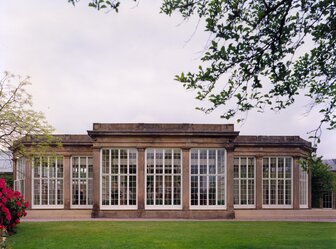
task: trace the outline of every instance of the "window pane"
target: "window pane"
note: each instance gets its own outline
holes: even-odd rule
[[[216,151],[214,150],[209,150],[209,157],[208,161],[209,165],[209,174],[216,174]]]
[[[78,157],[73,157],[72,160],[72,177],[74,178],[78,178],[79,176],[79,162]]]
[[[157,175],[155,178],[156,183],[155,194],[156,192],[155,197],[155,204],[158,205],[162,205],[163,203],[163,179],[162,175]]]
[[[109,153],[109,150],[102,150],[102,173],[104,174],[109,173],[109,160],[110,162],[109,155],[110,157]]]
[[[286,158],[286,162],[285,169],[286,178],[291,178],[292,161],[291,158]]]
[[[155,155],[156,156],[155,161],[156,166],[155,169],[156,174],[162,174],[163,172],[163,151],[158,149],[157,148]]]
[[[56,203],[56,180],[49,180],[49,205],[55,205]]]
[[[174,174],[180,174],[181,172],[181,151],[179,150],[174,150]]]
[[[55,178],[56,176],[56,162],[54,157],[50,157],[52,158],[49,158],[49,178]]]
[[[63,178],[63,159],[64,158],[60,157],[55,158],[57,159],[57,177],[59,178]]]
[[[207,192],[208,188],[207,187],[207,176],[200,176],[200,205],[207,205],[207,198],[208,200]]]
[[[200,174],[207,174],[207,151],[205,150],[200,150]]]
[[[240,204],[239,201],[239,180],[234,180],[234,205],[238,205]]]
[[[172,203],[172,177],[168,175],[166,175],[165,178],[165,195],[164,200],[165,198],[165,203],[163,204],[167,205],[171,205]]]
[[[129,173],[127,172],[128,164],[128,155],[127,150],[120,150],[120,174],[125,174]],[[113,170],[112,173],[114,173]]]
[[[198,176],[191,176],[191,205],[198,205]]]
[[[63,158],[61,157],[52,157],[44,156],[42,157],[33,157],[33,164],[34,165],[33,172],[33,184],[32,188],[33,192],[33,205],[41,205],[46,206],[63,205]],[[57,184],[61,180],[62,184]]]
[[[111,175],[111,205],[118,205],[118,198],[119,200],[118,195],[119,197],[118,192],[118,188],[119,184],[118,177],[117,175],[113,175],[112,177]]]
[[[146,152],[147,173],[146,202],[147,205],[163,205],[167,206],[176,205],[180,205],[181,203],[180,197],[181,193],[181,183],[180,185],[181,177],[181,150],[177,149],[147,149]]]
[[[216,176],[209,176],[209,205],[216,205]]]
[[[109,180],[109,176],[102,176],[102,205],[108,205],[110,204],[109,200],[110,192],[109,184],[110,186]]]
[[[271,158],[270,163],[270,178],[276,178],[276,158]]]
[[[87,178],[87,170],[86,157],[80,157],[80,178]]]
[[[254,205],[254,181],[255,161],[253,157],[238,157],[234,159],[235,163],[234,168],[234,205]],[[264,166],[265,170],[268,170],[268,166],[264,162]]]
[[[120,205],[127,205],[127,200],[128,188],[127,190],[128,185],[127,176],[120,176]]]
[[[198,174],[198,150],[191,150],[191,174]]]
[[[119,172],[119,151],[117,150],[112,150],[110,151],[111,153],[111,174],[118,174]],[[107,169],[107,173],[109,173],[108,169]],[[108,168],[109,166],[106,167]]]
[[[154,205],[154,176],[147,176],[147,187],[146,191],[147,195],[147,205]]]
[[[255,168],[254,162],[254,158],[248,158],[248,177],[250,178],[254,178],[254,166]]]
[[[136,205],[136,176],[131,175],[130,177],[129,175],[129,205]]]
[[[175,174],[174,179],[174,205],[181,205],[181,176],[176,176]]]

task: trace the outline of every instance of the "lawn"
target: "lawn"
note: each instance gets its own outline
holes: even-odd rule
[[[9,244],[15,249],[41,248],[46,249],[55,248],[60,249],[79,248],[83,249],[90,248],[143,248],[147,249],[154,248],[176,248],[180,249],[185,248],[299,248],[336,248],[336,223],[278,222],[250,222],[228,221],[215,221],[209,222],[201,221],[83,221],[76,221],[72,222],[24,222],[19,225],[17,234],[9,238]]]

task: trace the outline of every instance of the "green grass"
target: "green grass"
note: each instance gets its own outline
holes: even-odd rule
[[[282,248],[336,248],[336,223],[279,222],[255,222],[221,221],[206,222],[198,221],[83,221],[75,222],[23,222],[18,226],[17,233],[9,238],[8,242],[15,249],[41,248],[45,249],[52,248],[62,249],[79,248],[134,248],[138,249],[165,248],[173,249],[192,248]]]

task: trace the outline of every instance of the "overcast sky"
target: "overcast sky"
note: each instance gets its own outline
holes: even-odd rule
[[[197,19],[185,21],[178,15],[170,17],[159,13],[160,1],[150,0],[143,1],[137,6],[131,1],[125,1],[119,13],[99,11],[87,7],[87,1],[82,0],[75,8],[65,0],[0,0],[0,71],[8,70],[16,74],[29,75],[33,84],[30,89],[36,110],[43,111],[51,125],[55,127],[57,133],[67,133],[84,134],[91,129],[94,122],[146,122],[235,123],[235,128],[242,135],[298,135],[305,139],[309,136],[307,132],[317,127],[320,116],[313,112],[306,116],[308,101],[302,98],[292,107],[280,113],[276,113],[269,111],[262,114],[250,112],[244,125],[236,124],[234,120],[220,120],[220,110],[208,115],[196,110],[196,106],[203,105],[194,99],[194,93],[186,91],[178,82],[174,81],[174,75],[184,71],[195,71],[199,64],[199,59],[207,43],[208,35],[199,27],[196,31]],[[326,158],[336,158],[336,132],[324,129],[318,153]]]

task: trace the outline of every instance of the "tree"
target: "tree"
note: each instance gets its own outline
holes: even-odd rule
[[[229,119],[254,109],[261,113],[266,109],[278,111],[284,109],[293,104],[299,95],[306,96],[311,109],[316,108],[322,116],[318,127],[311,132],[313,138],[319,141],[322,125],[326,124],[328,129],[336,129],[336,117],[335,113],[336,99],[336,0],[162,0],[161,12],[171,16],[175,12],[180,13],[186,19],[194,15],[198,16],[204,23],[204,30],[211,34],[210,43],[201,59],[201,64],[196,72],[182,73],[176,76],[176,80],[182,83],[186,89],[196,90],[196,98],[203,101],[207,101],[207,107],[198,108],[208,113],[220,107],[224,108],[222,118]],[[108,8],[118,11],[120,0],[90,0],[88,5],[98,10]],[[304,55],[298,56],[299,51],[304,51]],[[67,0],[74,4],[79,0]],[[309,44],[309,50],[303,44]],[[238,123],[243,119],[237,118]]]
[[[313,207],[319,207],[320,200],[323,196],[323,194],[327,192],[336,191],[336,175],[331,171],[331,167],[323,163],[322,157],[318,157],[312,156],[312,157],[300,160],[300,164],[303,169],[311,173],[312,179],[312,201]]]
[[[5,71],[2,78],[0,81],[0,150],[6,153],[11,149],[15,149],[17,153],[26,155],[28,153],[20,143],[21,139],[26,139],[32,136],[37,136],[41,139],[36,140],[34,151],[41,150],[54,141],[54,138],[50,135],[53,129],[48,123],[43,113],[34,111],[32,107],[32,96],[27,92],[26,87],[30,84],[29,77],[23,78]]]

